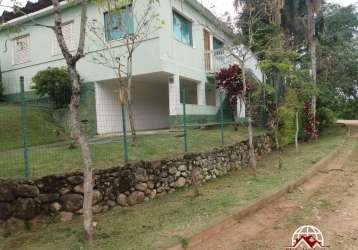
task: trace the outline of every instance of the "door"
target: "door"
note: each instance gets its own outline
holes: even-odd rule
[[[205,28],[203,31],[204,37],[204,41],[205,65],[206,70],[211,70],[211,57],[210,38],[210,34]]]

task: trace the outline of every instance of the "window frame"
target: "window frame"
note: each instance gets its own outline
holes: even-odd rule
[[[104,40],[105,42],[109,42],[118,40],[122,39],[124,35],[129,34],[133,34],[135,29],[134,20],[133,14],[131,17],[131,26],[132,30],[129,31],[131,32],[126,31],[128,32],[121,31],[122,35],[119,37],[114,38],[110,37],[113,30],[111,32],[108,26],[107,28],[106,16],[108,16],[107,19],[109,19],[109,11],[106,11],[104,12],[103,13],[104,34]],[[127,8],[130,8],[130,11],[134,11],[132,3],[119,8],[122,10],[127,11]],[[118,13],[115,14],[119,14],[119,11]],[[112,17],[113,19],[113,16]],[[109,26],[109,23],[108,24]]]
[[[172,12],[172,30],[174,38],[179,42],[191,47],[194,47],[194,43],[193,28],[194,21],[190,18],[175,9],[173,9]],[[183,20],[186,21],[189,25],[190,23],[190,30],[189,34],[190,42],[188,43],[185,42],[184,39],[180,38],[178,38],[175,31],[175,28],[174,19],[176,15],[182,22]],[[182,35],[182,28],[181,30],[181,37]]]
[[[213,36],[212,42],[213,44],[213,50],[215,50],[222,49],[225,45],[224,41],[216,36],[214,34]],[[215,40],[220,42],[222,45],[222,47],[220,48],[215,48],[214,44],[215,46]]]
[[[29,33],[28,33],[16,37],[12,39],[13,43],[12,47],[13,51],[12,56],[12,61],[13,65],[18,65],[27,63],[31,61],[31,49],[30,51],[31,43],[31,38]],[[16,55],[17,51],[16,50],[16,41],[23,38],[27,38],[27,58],[25,61],[19,62],[16,61],[17,56]]]

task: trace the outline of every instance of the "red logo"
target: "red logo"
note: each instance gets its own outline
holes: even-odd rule
[[[324,250],[328,249],[328,246],[325,246],[324,239],[322,232],[317,228],[313,226],[312,226],[307,225],[299,227],[293,234],[292,239],[292,244],[291,246],[286,248],[286,250],[292,250],[296,249],[300,250],[313,249],[317,249]]]

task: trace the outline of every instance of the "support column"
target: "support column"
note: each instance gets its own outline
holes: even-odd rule
[[[237,106],[236,115],[238,118],[245,118],[246,116],[246,110],[244,102],[240,99],[238,98],[237,102]]]
[[[180,104],[180,78],[178,74],[174,74],[173,76],[169,77],[168,81],[169,87],[169,114],[170,116],[174,116],[178,115],[178,109],[177,109]]]
[[[198,105],[206,105],[206,85],[205,81],[204,81],[197,83],[197,97]]]

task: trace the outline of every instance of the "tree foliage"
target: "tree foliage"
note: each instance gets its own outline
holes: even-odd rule
[[[35,85],[32,87],[40,97],[48,96],[52,104],[54,109],[67,108],[70,102],[72,93],[71,88],[71,81],[69,76],[65,68],[58,68],[56,67],[52,68],[50,67],[45,70],[39,71],[32,79]]]
[[[322,15],[318,18],[318,22],[321,23],[318,38],[319,42],[318,49],[318,79],[320,95],[318,103],[323,109],[318,111],[323,119],[322,123],[328,123],[332,112],[326,110],[329,109],[339,117],[349,119],[358,118],[358,65],[357,61],[358,55],[358,12],[355,6],[342,7],[335,5],[328,4],[323,7]],[[323,114],[330,114],[329,116]]]
[[[233,64],[235,65],[232,65],[227,68],[222,68],[218,73],[217,72],[215,77],[217,82],[217,87],[226,90],[226,94],[231,105],[236,105],[238,98],[239,97],[243,95],[244,87],[242,72],[242,69],[237,64]],[[247,83],[247,91],[249,91],[251,85]]]

